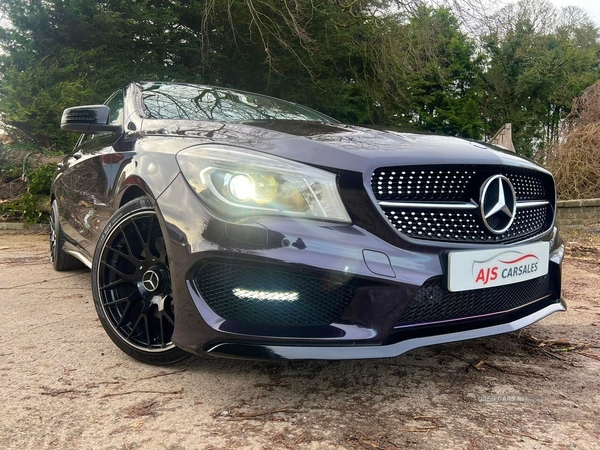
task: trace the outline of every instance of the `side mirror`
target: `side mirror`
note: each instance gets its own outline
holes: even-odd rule
[[[79,106],[65,109],[62,116],[61,123],[61,129],[64,131],[79,133],[93,134],[105,132],[117,132],[121,130],[121,125],[109,125],[108,122],[110,114],[110,110],[108,106],[104,105],[90,105],[88,106]]]

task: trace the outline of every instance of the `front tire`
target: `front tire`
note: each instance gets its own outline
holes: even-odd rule
[[[157,365],[173,364],[186,358],[190,354],[174,346],[171,340],[174,328],[174,313],[168,256],[156,212],[147,197],[141,197],[126,204],[118,210],[108,222],[97,244],[92,265],[92,288],[95,306],[101,323],[109,336],[120,349],[130,356],[142,362]]]

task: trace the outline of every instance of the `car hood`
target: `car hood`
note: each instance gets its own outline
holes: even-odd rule
[[[321,167],[364,172],[371,171],[378,167],[397,165],[436,165],[453,164],[476,165],[512,165],[546,171],[539,166],[513,153],[488,144],[454,137],[361,127],[342,124],[281,120],[257,121],[234,124],[215,122],[144,120],[141,133],[147,135],[170,135],[195,138],[203,143],[219,143],[245,147]]]

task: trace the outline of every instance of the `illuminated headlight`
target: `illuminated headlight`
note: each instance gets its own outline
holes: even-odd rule
[[[256,197],[255,185],[253,180],[248,176],[244,174],[236,174],[229,179],[228,185],[229,191],[232,197],[239,201],[244,202]]]
[[[351,221],[338,193],[335,174],[303,164],[254,151],[236,147],[221,145],[201,145],[182,151],[177,156],[177,161],[188,183],[208,206],[225,216],[235,218],[259,214],[271,214],[332,221],[346,223]]]

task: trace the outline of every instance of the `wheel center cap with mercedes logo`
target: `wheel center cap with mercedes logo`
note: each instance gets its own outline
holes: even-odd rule
[[[143,274],[142,278],[142,282],[145,289],[149,292],[155,292],[159,288],[160,282],[160,278],[158,273],[151,269]]]
[[[512,224],[515,218],[517,204],[515,190],[510,180],[506,177],[502,175],[494,175],[486,180],[481,189],[480,198],[480,204],[481,216],[484,224],[489,231],[498,235],[502,234],[508,230]]]

